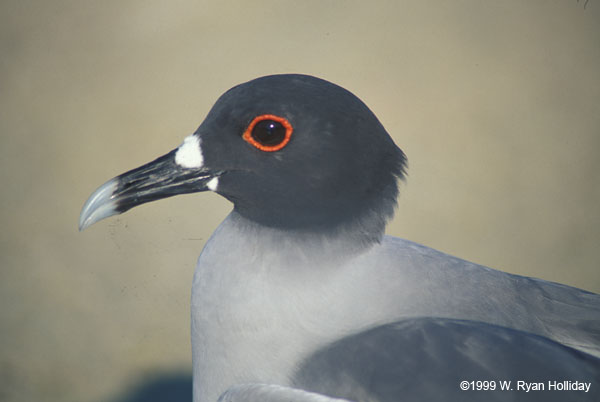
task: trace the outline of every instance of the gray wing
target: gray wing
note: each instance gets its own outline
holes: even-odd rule
[[[359,295],[364,308],[358,310],[358,315],[367,310],[369,317],[379,317],[381,323],[395,322],[406,317],[442,317],[482,322],[540,335],[560,343],[600,357],[600,295],[567,286],[538,279],[509,274],[465,261],[430,248],[402,239],[386,236],[382,244],[371,257],[377,264],[364,261],[359,262],[367,267],[352,292]],[[388,305],[384,303],[377,304],[378,300],[394,301],[387,310]],[[385,315],[381,317],[380,311],[385,311]]]
[[[310,356],[297,371],[293,382],[296,387],[321,394],[356,401],[510,401],[514,400],[537,401],[600,401],[600,359],[540,336],[516,330],[474,321],[432,318],[415,318],[381,326],[340,340]],[[552,390],[550,385],[554,382],[570,387],[577,386],[581,383],[591,383],[588,392]],[[467,381],[470,389],[465,391],[460,388],[461,381]],[[494,382],[495,390],[489,390],[491,383],[476,383],[485,380]],[[532,390],[541,386],[532,384],[542,384],[544,390]],[[527,384],[532,388],[526,392]]]

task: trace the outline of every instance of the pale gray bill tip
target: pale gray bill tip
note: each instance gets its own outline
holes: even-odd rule
[[[88,198],[83,207],[79,219],[79,231],[82,231],[96,222],[113,215],[119,214],[116,208],[116,202],[111,198],[118,185],[118,178],[113,178],[102,185]]]

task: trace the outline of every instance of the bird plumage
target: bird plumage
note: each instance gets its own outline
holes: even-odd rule
[[[263,77],[234,87],[219,99],[197,131],[177,149],[141,167],[119,176],[99,188],[85,205],[80,218],[80,228],[143,203],[183,193],[212,190],[234,203],[233,210],[206,244],[198,260],[192,288],[192,339],[195,401],[284,401],[325,401],[337,398],[365,401],[419,400],[432,399],[464,400],[479,394],[458,392],[457,371],[474,378],[479,371],[495,381],[512,374],[533,379],[562,376],[600,385],[600,296],[571,287],[501,272],[474,264],[406,240],[383,235],[386,222],[392,217],[398,192],[397,181],[403,178],[407,160],[369,108],[348,90],[314,77],[294,74]],[[523,395],[508,391],[484,396],[509,400]],[[591,393],[576,393],[578,400],[595,400]],[[527,394],[544,401],[556,395]]]

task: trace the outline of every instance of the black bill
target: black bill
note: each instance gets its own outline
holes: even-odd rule
[[[80,231],[105,218],[122,213],[138,205],[152,201],[180,194],[204,191],[208,189],[207,184],[213,179],[219,176],[221,172],[213,172],[203,167],[195,168],[185,168],[175,163],[175,154],[177,150],[173,150],[151,162],[113,178],[98,188],[88,199],[84,205],[80,215],[79,224]]]

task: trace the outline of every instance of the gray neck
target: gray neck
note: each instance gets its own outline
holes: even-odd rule
[[[219,227],[207,243],[198,261],[192,291],[192,339],[195,401],[214,401],[231,384],[264,381],[285,385],[297,362],[309,351],[334,339],[355,326],[352,314],[339,310],[344,304],[339,301],[353,276],[346,273],[343,267],[350,261],[372,249],[375,242],[357,233],[337,234],[316,234],[280,230],[261,226],[232,212]],[[338,306],[329,310],[322,306]]]
[[[342,225],[326,230],[288,230],[264,226],[245,218],[234,210],[221,225],[220,231],[235,233],[243,239],[244,247],[248,247],[265,257],[270,255],[288,259],[287,263],[294,265],[303,265],[316,262],[340,262],[364,252],[374,245],[380,242],[384,234],[385,224],[384,219],[373,219],[369,216],[351,223]],[[232,242],[238,241],[231,238]]]

